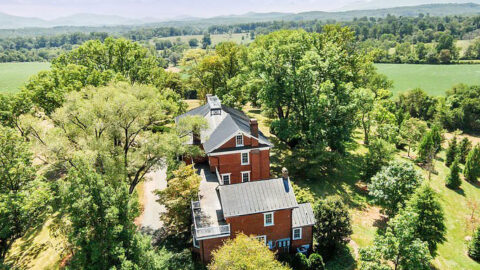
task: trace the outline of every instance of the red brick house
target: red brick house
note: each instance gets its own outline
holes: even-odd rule
[[[298,204],[289,180],[288,173],[285,168],[282,178],[270,179],[270,150],[273,146],[265,136],[259,131],[257,120],[248,118],[243,112],[222,105],[218,97],[208,95],[206,104],[178,117],[177,121],[186,116],[200,116],[206,118],[210,128],[200,134],[193,134],[190,143],[200,145],[206,153],[206,159],[194,161],[199,173],[202,177],[198,201],[192,202],[194,252],[198,253],[203,262],[210,261],[212,251],[222,245],[223,241],[228,238],[233,238],[239,233],[255,236],[271,249],[280,252],[307,252],[312,246],[314,218],[311,204]]]

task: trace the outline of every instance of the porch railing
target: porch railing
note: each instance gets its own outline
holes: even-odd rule
[[[198,228],[195,229],[195,234],[197,239],[200,239],[204,237],[216,236],[220,236],[225,235],[225,236],[230,235],[230,224],[226,224],[228,225],[223,225],[214,227]]]

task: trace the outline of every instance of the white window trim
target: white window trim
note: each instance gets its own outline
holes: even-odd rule
[[[248,165],[250,164],[250,160],[249,151],[243,151],[243,153],[242,151],[240,155],[241,157],[241,165]],[[247,163],[244,163],[243,160],[243,154],[247,154],[247,159],[248,159]]]
[[[274,226],[274,212],[267,212],[269,213],[264,213],[264,226],[266,227],[270,226]],[[272,218],[272,222],[271,224],[267,224],[266,219],[267,215],[270,215],[270,213]]]
[[[262,239],[264,240],[264,244],[267,245],[267,239],[266,235],[263,235],[259,236],[254,237],[259,240]]]
[[[219,175],[221,176],[222,183],[225,185],[224,180],[223,176],[224,178],[224,176],[228,176],[229,180],[229,184],[228,182],[229,186],[231,183],[231,173],[227,173]]]
[[[244,141],[243,134],[237,134],[235,137],[236,147],[243,147],[244,145]],[[240,144],[238,144],[238,137],[241,137],[242,143]]]
[[[243,178],[244,174],[248,174],[248,182],[252,181],[251,180],[251,175],[250,177],[251,172],[249,171],[243,171],[242,170],[241,175],[242,182],[246,182],[242,180],[244,179]]]
[[[294,228],[292,234],[292,239],[295,240],[301,240],[302,238],[302,230],[303,232],[302,228]],[[298,230],[300,231],[300,235],[297,239],[295,236],[295,231]]]

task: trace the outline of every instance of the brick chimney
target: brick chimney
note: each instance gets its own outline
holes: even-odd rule
[[[258,121],[255,119],[250,119],[250,131],[253,138],[252,139],[252,147],[257,147],[259,145],[258,138]]]

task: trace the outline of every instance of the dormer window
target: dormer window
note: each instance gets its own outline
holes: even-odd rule
[[[237,135],[236,138],[236,147],[239,147],[244,146],[243,137],[243,135]]]

